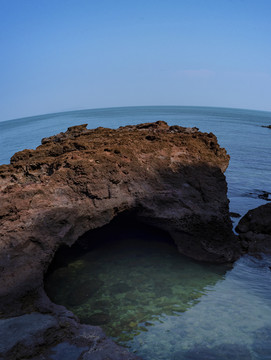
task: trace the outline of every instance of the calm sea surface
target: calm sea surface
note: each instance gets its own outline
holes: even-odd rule
[[[140,240],[146,237],[152,239],[158,236],[147,232],[137,233],[126,231],[125,237],[130,239],[129,247],[123,245],[123,233],[119,238],[119,243],[109,250],[100,249],[76,256],[56,269],[48,278],[46,286],[50,297],[56,302],[64,304],[76,313],[83,321],[101,325],[110,336],[147,360],[175,360],[198,359],[202,360],[247,359],[271,359],[271,257],[265,256],[260,260],[246,256],[237,261],[232,268],[200,264],[175,253],[174,246],[161,239],[154,244],[151,240],[148,245]],[[132,124],[162,120],[167,121],[169,125],[195,126],[204,132],[214,132],[221,146],[225,147],[231,158],[226,174],[231,211],[244,215],[250,209],[266,203],[259,195],[271,192],[271,130],[261,126],[271,124],[271,112],[265,112],[235,109],[192,107],[164,106],[160,107],[134,107],[88,110],[45,115],[0,122],[0,164],[7,164],[14,153],[21,150],[38,146],[42,138],[64,131],[70,126],[87,123],[89,129],[100,126],[112,128]],[[78,288],[78,278],[82,288],[88,289],[90,295],[87,300]]]

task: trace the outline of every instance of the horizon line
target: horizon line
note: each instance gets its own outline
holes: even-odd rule
[[[53,112],[39,114],[27,116],[18,117],[5,120],[0,120],[0,123],[12,121],[16,121],[21,120],[28,118],[51,116],[56,116],[60,114],[70,113],[84,111],[106,110],[124,108],[145,108],[150,107],[148,108],[155,107],[169,107],[192,108],[204,108],[223,109],[247,111],[258,112],[263,112],[270,113],[271,115],[271,110],[263,110],[253,109],[229,107],[222,106],[190,105],[129,105],[125,106],[111,106],[107,107],[89,108],[82,108],[74,110],[68,110]]]

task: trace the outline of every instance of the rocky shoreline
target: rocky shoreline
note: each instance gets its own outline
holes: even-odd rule
[[[261,246],[251,246],[251,234],[259,229],[247,224],[247,220],[241,220],[238,226],[239,236],[234,235],[230,218],[227,195],[227,186],[224,174],[229,162],[229,155],[218,145],[216,137],[211,133],[200,133],[197,128],[185,128],[178,126],[168,126],[164,121],[123,127],[116,130],[101,128],[89,130],[83,125],[72,127],[65,132],[42,140],[42,145],[35,150],[25,150],[15,154],[11,159],[11,165],[0,165],[0,239],[0,312],[0,359],[51,359],[50,354],[59,352],[74,352],[74,356],[83,360],[116,359],[134,359],[138,358],[106,337],[100,328],[80,324],[75,316],[63,307],[55,305],[48,299],[43,286],[43,278],[58,248],[64,244],[71,245],[86,232],[106,225],[121,212],[132,211],[139,221],[167,231],[173,239],[181,253],[197,260],[215,262],[233,262],[245,252],[261,250]],[[11,329],[19,329],[14,335]]]

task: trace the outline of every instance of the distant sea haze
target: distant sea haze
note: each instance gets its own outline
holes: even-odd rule
[[[112,128],[133,124],[163,120],[170,125],[178,125],[188,127],[197,127],[204,132],[213,132],[217,137],[220,145],[225,148],[231,157],[230,164],[226,172],[231,211],[245,214],[248,210],[266,202],[257,196],[262,191],[271,192],[270,176],[271,172],[271,129],[261,127],[271,125],[271,112],[224,108],[198,107],[168,106],[143,106],[141,107],[127,107],[84,110],[44,115],[0,122],[0,164],[8,164],[11,156],[16,152],[25,149],[33,149],[41,144],[41,139],[61,132],[65,132],[69,126],[87,123],[89,129],[100,126]]]

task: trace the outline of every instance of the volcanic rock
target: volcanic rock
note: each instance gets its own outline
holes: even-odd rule
[[[260,206],[257,208],[249,211],[239,222],[235,230],[239,233],[239,235],[242,245],[246,252],[251,253],[267,253],[271,254],[271,203],[267,203],[267,204]]]
[[[23,315],[34,311],[58,314],[59,308],[50,302],[43,289],[43,278],[58,248],[62,245],[71,245],[85,232],[105,225],[122,212],[132,210],[139,220],[167,231],[172,237],[181,253],[199,260],[221,262],[233,261],[240,255],[241,247],[232,231],[232,226],[229,214],[227,194],[227,185],[223,173],[228,166],[229,158],[225,150],[218,145],[216,137],[211,133],[200,133],[196,127],[187,129],[179,126],[168,126],[163,120],[158,122],[122,127],[116,130],[102,128],[87,130],[86,124],[69,128],[66,132],[42,140],[42,145],[35,150],[25,150],[17,153],[10,159],[10,165],[0,165],[0,309],[2,317]],[[71,332],[63,325],[62,330],[66,334]]]

